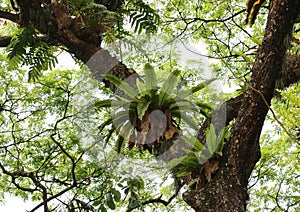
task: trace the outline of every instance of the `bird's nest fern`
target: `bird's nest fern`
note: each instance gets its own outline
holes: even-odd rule
[[[123,95],[115,95],[113,99],[101,100],[96,102],[97,109],[106,108],[111,108],[113,111],[110,116],[99,128],[101,131],[109,125],[113,125],[107,136],[106,143],[112,138],[112,134],[116,133],[118,136],[116,144],[119,153],[124,146],[126,140],[128,143],[128,148],[131,149],[136,145],[140,151],[147,150],[151,153],[157,155],[162,153],[168,149],[176,138],[182,134],[181,125],[184,124],[190,128],[197,129],[198,125],[195,118],[195,113],[201,113],[206,116],[208,115],[204,112],[210,109],[209,105],[190,100],[187,97],[204,88],[215,79],[212,79],[184,91],[177,89],[179,79],[180,71],[176,70],[171,73],[160,87],[158,82],[157,77],[152,66],[145,64],[145,78],[136,80],[136,85],[133,86],[115,76],[109,74],[105,75],[105,79],[109,81],[119,89]]]

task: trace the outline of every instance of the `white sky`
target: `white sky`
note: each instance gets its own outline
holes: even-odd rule
[[[3,212],[24,212],[29,211],[35,207],[38,203],[33,203],[30,201],[28,201],[24,202],[24,200],[20,198],[16,197],[8,196],[6,197],[6,201],[4,204],[0,204],[0,211]],[[40,210],[37,210],[37,212],[42,212],[42,206]]]

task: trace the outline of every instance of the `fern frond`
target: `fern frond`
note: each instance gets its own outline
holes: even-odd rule
[[[140,33],[144,30],[148,33],[152,33],[157,31],[157,28],[160,22],[160,20],[159,16],[156,11],[150,5],[146,3],[142,0],[135,0],[131,2],[133,3],[128,5],[127,9],[129,12],[129,23],[130,21],[132,27],[134,28],[135,32]]]
[[[40,40],[38,36],[38,32],[31,28],[24,28],[18,34],[14,36],[9,46],[7,47],[9,52],[8,57],[10,60],[10,67],[8,68],[14,69],[20,66],[25,65],[29,67],[29,71],[28,76],[29,81],[36,81],[41,74],[45,70],[53,69],[58,62],[57,58],[54,54],[53,48],[46,43]]]

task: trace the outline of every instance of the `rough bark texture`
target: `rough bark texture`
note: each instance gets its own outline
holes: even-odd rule
[[[285,39],[291,32],[293,21],[300,10],[299,1],[289,0],[274,0],[268,18],[267,24],[263,41],[257,55],[252,69],[253,73],[249,87],[243,97],[241,106],[239,110],[237,118],[234,124],[230,140],[224,150],[224,154],[220,161],[219,168],[213,177],[210,183],[206,183],[203,187],[186,191],[183,195],[184,200],[197,211],[246,211],[246,205],[248,198],[247,188],[248,180],[253,169],[260,157],[259,139],[261,131],[268,109],[270,103],[274,93],[275,82],[279,78],[284,62],[285,54],[287,50]]]
[[[101,74],[105,74],[109,72],[117,76],[122,79],[126,79],[135,72],[129,69],[122,63],[113,58],[107,51],[100,47],[102,38],[101,36],[104,31],[104,27],[100,25],[96,27],[82,27],[82,23],[68,15],[68,6],[66,5],[66,1],[24,0],[16,0],[17,4],[20,11],[19,15],[13,14],[9,16],[6,12],[4,17],[17,23],[22,27],[31,27],[37,29],[42,33],[48,36],[49,42],[53,45],[60,45],[66,47],[68,51],[78,59],[85,63],[89,62],[90,68],[94,75],[99,77]],[[122,5],[123,1],[120,0],[116,1],[110,1],[105,0],[101,1],[94,1],[104,5],[113,11],[117,11]],[[106,67],[100,67],[99,63],[102,65],[109,64],[110,61],[113,66]],[[108,87],[110,82],[105,82]],[[93,58],[94,62],[89,59]]]

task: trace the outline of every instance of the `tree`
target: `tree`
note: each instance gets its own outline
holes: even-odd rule
[[[104,210],[105,205],[112,209],[120,199],[120,188],[124,189],[130,210],[151,203],[161,203],[167,206],[178,193],[183,183],[190,186],[183,194],[183,200],[196,211],[245,211],[248,199],[248,181],[255,166],[261,157],[260,146],[260,135],[273,98],[276,84],[282,89],[298,82],[300,62],[298,54],[299,44],[297,37],[300,6],[299,1],[286,0],[282,1],[274,0],[267,6],[265,1],[249,1],[246,9],[240,7],[246,2],[222,2],[216,5],[210,2],[186,3],[179,1],[148,3],[140,0],[130,1],[51,1],[12,1],[3,3],[0,18],[14,22],[15,36],[11,37],[13,33],[3,34],[0,44],[8,50],[3,58],[9,68],[1,70],[4,86],[0,108],[3,127],[11,130],[2,130],[1,153],[5,159],[0,164],[4,179],[2,187],[13,186],[17,195],[27,196],[28,191],[43,201],[32,212],[43,205],[45,211],[50,211],[48,202],[56,198],[71,211],[81,207],[92,211],[94,206]],[[215,65],[216,72],[225,79],[232,76],[241,87],[237,96],[231,98],[206,116],[198,132],[197,143],[200,151],[209,150],[208,135],[218,138],[222,133],[221,119],[230,127],[230,135],[224,136],[225,145],[210,152],[214,157],[205,160],[197,172],[181,174],[179,166],[172,167],[172,171],[176,176],[176,192],[168,201],[158,198],[142,201],[138,199],[141,194],[146,200],[149,194],[140,192],[144,186],[142,179],[124,178],[120,186],[115,186],[118,176],[106,170],[117,161],[111,160],[109,166],[101,166],[83,157],[88,151],[94,154],[104,146],[95,145],[85,148],[80,145],[74,129],[78,126],[70,121],[75,114],[81,114],[81,110],[75,111],[71,108],[73,96],[84,91],[74,89],[80,80],[77,72],[51,72],[42,77],[42,70],[52,69],[57,61],[55,54],[63,47],[78,60],[87,64],[94,78],[104,81],[106,87],[115,92],[119,99],[134,98],[129,101],[130,115],[129,121],[133,127],[130,132],[138,131],[148,135],[152,133],[162,135],[163,139],[145,145],[145,137],[142,143],[138,143],[142,137],[129,145],[131,150],[134,144],[141,149],[162,153],[166,141],[173,141],[181,132],[180,126],[171,119],[184,120],[183,116],[175,116],[180,101],[164,92],[150,86],[151,94],[143,93],[142,84],[135,83],[141,78],[134,71],[113,57],[100,44],[116,42],[116,38],[130,38],[133,30],[126,30],[126,20],[127,16],[136,33],[150,33],[161,32],[185,39],[190,36],[194,41],[204,40],[208,45],[208,57],[218,59],[221,63]],[[147,115],[156,110],[162,111],[166,116],[167,131],[150,131],[151,125],[156,126]],[[17,80],[24,78],[24,73],[12,71],[22,64],[29,66],[28,80],[37,82],[34,90],[28,90],[28,86],[22,86]],[[113,121],[109,116],[106,122],[100,126],[100,132],[110,136],[121,128],[105,129]],[[286,130],[285,123],[278,122],[283,126],[293,143],[289,145],[299,151],[299,136]],[[180,74],[175,71],[170,75],[168,83],[160,87],[177,87],[172,83]],[[102,107],[112,106],[112,101],[99,101],[96,107],[101,115]],[[254,31],[253,36],[244,28],[243,21],[249,19]],[[151,65],[145,65],[145,76],[150,75],[150,81],[155,79]],[[33,119],[40,119],[46,122],[46,116],[51,113],[56,119],[51,123],[39,123]],[[117,137],[117,144],[121,147],[125,139],[136,134],[132,133]],[[261,42],[259,38],[265,18],[267,20]],[[64,161],[66,172],[54,161]],[[190,93],[198,91],[203,87],[195,86],[190,89]],[[259,11],[267,11],[268,17],[257,15]],[[196,155],[198,149],[194,146],[189,156]],[[278,102],[286,98],[290,100],[294,97],[283,95]],[[300,201],[295,197],[288,208]],[[33,155],[34,149],[43,149],[43,151]],[[284,210],[277,198],[276,203],[279,209]],[[63,194],[68,194],[68,201],[61,198]],[[295,121],[289,128],[296,127],[299,122]],[[100,195],[97,191],[96,185],[101,185]],[[47,98],[37,98],[47,93]],[[87,196],[86,189],[90,189],[91,194]],[[26,127],[36,130],[27,132]],[[19,112],[19,107],[28,109]],[[155,6],[164,10],[154,10]],[[150,85],[145,78],[145,86]],[[222,117],[226,110],[226,120]],[[94,121],[101,121],[94,116]],[[158,98],[157,104],[152,100]],[[93,85],[96,81],[88,81]],[[81,200],[82,195],[87,201]],[[130,154],[137,155],[134,151]]]

